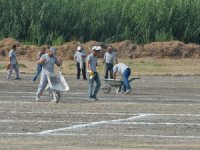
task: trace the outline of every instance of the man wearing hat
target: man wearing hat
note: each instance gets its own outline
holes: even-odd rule
[[[104,55],[105,70],[105,79],[108,79],[108,74],[110,71],[110,79],[113,79],[113,67],[114,61],[117,63],[116,53],[114,52],[112,47],[110,46],[108,46],[108,50]]]
[[[98,92],[100,88],[101,84],[100,80],[96,67],[98,65],[97,62],[97,56],[99,52],[101,49],[101,47],[99,46],[93,46],[91,50],[92,52],[88,55],[86,64],[87,68],[89,84],[89,101],[96,101],[98,100],[97,95]],[[96,83],[95,90],[94,88],[94,80]]]
[[[84,49],[80,46],[77,46],[77,50],[74,56],[74,61],[76,62],[77,74],[77,78],[79,81],[80,77],[80,72],[82,72],[83,78],[83,80],[87,80],[86,75],[86,62],[85,64],[86,53]]]
[[[38,64],[42,64],[42,69],[40,82],[38,88],[36,95],[36,101],[39,101],[40,97],[44,91],[48,83],[47,76],[48,73],[54,73],[54,65],[60,66],[62,63],[62,59],[59,59],[59,61],[55,55],[56,53],[56,49],[52,47],[51,47],[46,54],[42,55],[42,56],[37,62]],[[53,91],[49,89],[49,98],[51,99],[54,97],[52,97],[53,95]]]

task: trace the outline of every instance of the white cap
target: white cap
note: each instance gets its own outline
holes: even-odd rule
[[[56,53],[56,48],[52,47],[50,47],[50,51],[54,54]]]
[[[79,51],[82,49],[81,46],[78,46],[77,49]]]
[[[93,46],[92,49],[92,51],[96,50],[97,51],[101,50],[101,46]]]

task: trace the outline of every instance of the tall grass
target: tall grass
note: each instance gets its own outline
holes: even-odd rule
[[[200,43],[200,0],[31,0],[0,0],[0,38],[11,37],[24,41],[40,44],[56,44],[60,44],[65,41],[76,39],[82,41],[96,40],[100,41],[113,42],[128,39],[140,43],[147,43],[155,41],[180,40],[186,42],[191,42]]]

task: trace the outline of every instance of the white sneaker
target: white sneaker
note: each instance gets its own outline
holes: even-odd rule
[[[130,89],[126,91],[125,94],[128,94],[134,90]]]
[[[94,98],[90,98],[89,97],[88,102],[95,102],[95,99]]]
[[[37,95],[36,94],[36,99],[35,100],[39,102],[40,101],[40,97]]]
[[[58,100],[52,99],[51,102],[54,103],[58,103]]]
[[[122,91],[120,92],[118,93],[120,94],[124,94],[126,92]]]

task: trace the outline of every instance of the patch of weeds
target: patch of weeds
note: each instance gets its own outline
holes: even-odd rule
[[[143,64],[146,62],[143,60],[141,60],[140,63]]]
[[[0,64],[0,70],[5,69],[5,66],[2,64]]]
[[[19,67],[22,68],[26,68],[28,67],[24,64],[19,64]]]

